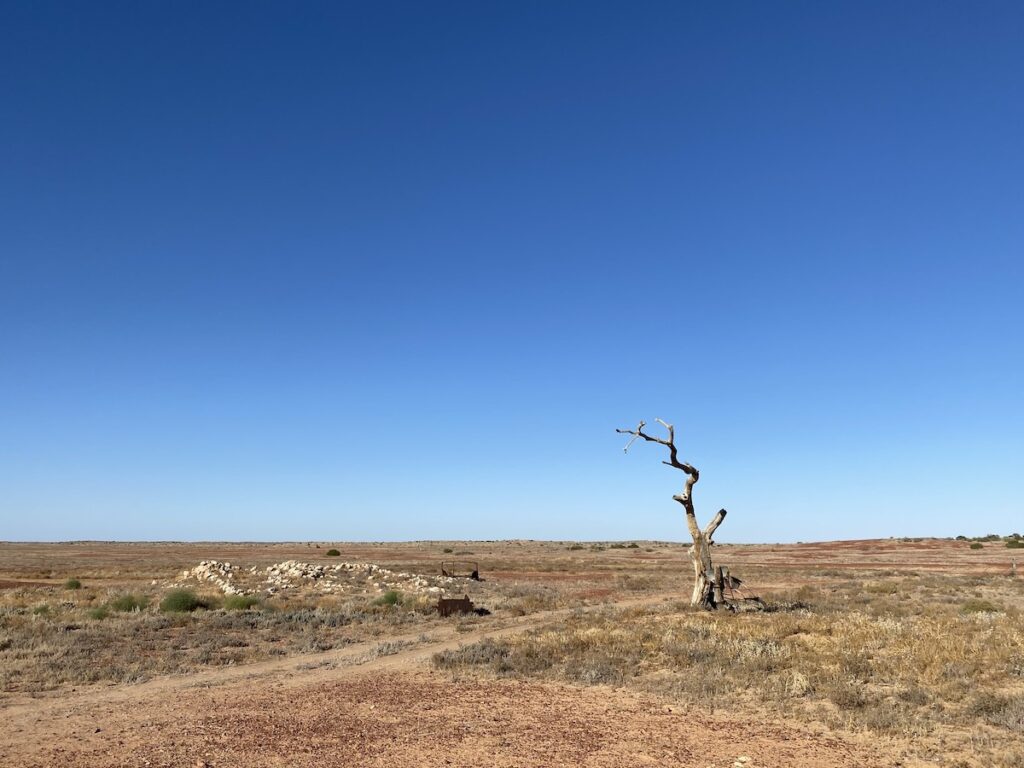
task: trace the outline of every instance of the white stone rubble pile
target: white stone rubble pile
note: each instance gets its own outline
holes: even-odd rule
[[[193,578],[202,581],[213,582],[224,594],[231,595],[245,594],[244,590],[232,583],[239,568],[227,562],[209,561],[202,561],[198,566],[182,572],[182,580]]]
[[[362,592],[382,592],[391,590],[430,595],[440,595],[443,585],[450,585],[456,580],[442,576],[425,576],[403,572],[395,572],[372,563],[344,562],[328,564],[312,564],[291,560],[269,566],[262,572],[254,567],[243,569],[225,562],[204,561],[195,567],[182,573],[182,580],[195,579],[213,583],[226,594],[249,594],[257,592],[272,594],[284,590],[306,590],[326,594],[348,594]]]

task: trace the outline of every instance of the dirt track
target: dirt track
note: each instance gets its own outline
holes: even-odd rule
[[[326,653],[155,680],[132,686],[90,687],[53,696],[10,701],[0,725],[0,766],[43,766],[414,766],[639,766],[644,765],[731,766],[739,756],[749,756],[749,766],[878,766],[894,764],[869,747],[793,726],[737,720],[726,715],[675,708],[624,691],[521,682],[468,679],[451,686],[446,676],[430,672],[428,660],[435,651],[548,623],[567,612],[551,611],[463,634],[449,627],[423,642],[418,635],[388,639],[416,643],[407,649],[389,656],[377,656],[373,642]]]

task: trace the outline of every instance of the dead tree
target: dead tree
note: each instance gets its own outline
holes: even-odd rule
[[[683,491],[672,498],[684,507],[687,525],[694,544],[688,549],[694,568],[694,584],[690,605],[713,609],[726,603],[724,592],[735,581],[723,567],[714,568],[711,552],[712,536],[727,515],[726,509],[720,509],[714,517],[702,530],[697,521],[692,498],[693,487],[699,479],[699,471],[689,463],[679,461],[675,444],[673,426],[659,419],[655,419],[667,429],[669,439],[662,439],[644,432],[646,422],[641,421],[636,429],[617,429],[617,433],[633,435],[625,448],[626,452],[637,439],[664,445],[669,449],[669,460],[661,462],[687,474]]]

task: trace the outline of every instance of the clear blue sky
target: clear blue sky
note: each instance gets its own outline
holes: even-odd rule
[[[626,457],[614,428],[660,417],[677,424],[681,454],[703,471],[694,496],[701,516],[729,508],[721,540],[770,541],[1003,532],[1024,528],[1024,11],[1020,3],[422,3],[6,2],[0,17],[0,539],[151,539],[686,538],[680,507],[670,500],[682,481],[653,446],[637,445]]]

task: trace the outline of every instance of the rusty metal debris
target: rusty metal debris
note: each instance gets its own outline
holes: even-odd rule
[[[441,563],[441,575],[454,578],[467,578],[478,581],[480,580],[478,562],[474,561],[443,560]]]
[[[743,588],[744,581],[731,575],[728,566],[719,566],[715,569],[714,588],[714,593],[718,602],[733,611],[765,610],[766,604],[759,596],[746,594]]]
[[[443,618],[458,613],[474,613],[474,605],[467,594],[462,598],[439,598],[437,605],[437,611]]]

